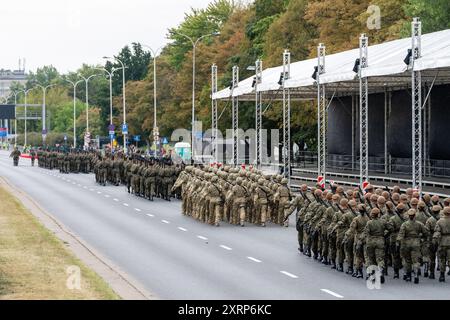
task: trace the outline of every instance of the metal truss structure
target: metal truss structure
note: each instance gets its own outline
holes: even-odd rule
[[[232,73],[232,84],[231,88],[232,96],[232,116],[233,144],[232,161],[232,165],[237,167],[239,159],[238,160],[239,154],[239,120],[238,116],[239,106],[239,99],[237,96],[233,96],[234,89],[238,88],[239,78],[239,66],[233,66]]]
[[[421,22],[419,18],[414,18],[412,24],[412,42],[410,64],[412,80],[411,78],[412,98],[412,178],[413,188],[417,189],[421,194],[422,190],[422,155],[423,157],[422,148],[422,85],[421,72],[413,70],[415,60],[419,59],[421,56]]]
[[[362,69],[368,67],[368,39],[365,34],[361,34],[359,41],[359,51],[360,55],[359,60],[359,70],[360,92],[359,94],[360,98],[360,106],[359,108],[360,116],[360,183],[361,185],[368,180],[368,171],[369,167],[368,162],[369,158],[368,149],[368,81],[367,77],[362,78]]]
[[[290,127],[291,123],[290,118],[290,112],[291,114],[290,105],[291,102],[290,97],[290,89],[285,88],[285,82],[289,79],[290,75],[290,61],[291,56],[289,51],[285,50],[283,54],[283,72],[282,76],[283,98],[283,150],[282,154],[283,164],[283,173],[284,177],[290,180],[290,158],[291,150]]]
[[[261,149],[262,141],[262,93],[257,90],[258,86],[262,81],[262,73],[263,69],[261,60],[257,60],[255,63],[255,122],[255,131],[256,129],[255,136],[256,143],[255,158],[255,164],[257,168],[260,168],[262,160],[262,147]]]
[[[211,121],[212,127],[212,154],[215,162],[218,162],[218,135],[218,102],[216,99],[212,99],[212,107],[211,105],[212,111],[212,123]],[[211,85],[212,97],[218,90],[218,86],[217,65],[213,64],[211,68]]]
[[[317,89],[318,118],[318,144],[318,176],[322,176],[324,184],[326,181],[326,138],[327,116],[327,103],[326,98],[325,85],[320,83],[320,75],[325,73],[325,64],[326,48],[324,44],[320,43],[317,49],[318,51],[318,62],[316,75]]]

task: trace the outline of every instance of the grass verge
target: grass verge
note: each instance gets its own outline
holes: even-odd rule
[[[100,300],[121,299],[102,278],[88,268],[67,249],[64,243],[58,239],[48,230],[29,212],[23,207],[21,203],[4,189],[0,186],[0,300],[20,299],[26,300],[87,299]]]

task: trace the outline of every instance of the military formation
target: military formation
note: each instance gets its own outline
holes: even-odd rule
[[[265,175],[259,170],[252,168],[233,168],[216,164],[210,166],[187,166],[179,176],[172,190],[181,190],[182,206],[182,213],[207,224],[218,226],[223,222],[244,227],[246,223],[256,224],[264,227],[270,222],[288,227],[288,216],[293,212],[292,197],[288,184],[288,180],[279,175]]]
[[[309,188],[304,184],[300,189],[300,194],[293,199],[291,204],[296,206],[296,226],[298,233],[299,251],[308,256],[340,272],[344,272],[344,262],[347,275],[363,279],[363,267],[366,266],[366,278],[375,279],[374,275],[378,272],[381,283],[384,283],[389,267],[394,269],[393,279],[400,278],[399,271],[403,269],[403,280],[418,283],[421,275],[435,280],[435,273],[439,270],[439,282],[445,282],[446,266],[450,264],[450,198],[441,202],[438,196],[420,195],[412,189],[408,189],[402,194],[399,187],[395,187],[391,190],[385,189],[374,189],[370,184],[363,192],[360,188],[344,191],[343,187],[333,186],[330,191],[319,188]]]
[[[92,151],[72,150],[45,150],[39,149],[36,153],[38,160],[38,166],[42,168],[53,170],[58,170],[62,173],[68,174],[69,173],[91,173],[93,168],[93,164],[97,156],[97,152]]]

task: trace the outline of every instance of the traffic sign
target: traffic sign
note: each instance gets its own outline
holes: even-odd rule
[[[141,135],[135,135],[133,139],[135,140],[133,141],[139,142],[141,137],[139,136]]]
[[[168,140],[167,137],[163,137],[162,140],[162,144],[168,144]]]
[[[64,135],[64,141],[67,141],[67,135]]]
[[[43,129],[42,131],[42,135],[46,135],[48,132],[48,130],[47,129]]]
[[[110,136],[115,134],[115,131],[114,130],[110,130],[109,133]]]
[[[124,135],[128,135],[128,128],[127,124],[123,124],[122,127],[122,134]]]
[[[111,140],[113,140],[115,137],[114,131],[113,133],[109,133],[111,134],[109,135]]]
[[[114,124],[110,124],[108,127],[109,132],[110,131],[114,131],[115,129],[115,128]]]

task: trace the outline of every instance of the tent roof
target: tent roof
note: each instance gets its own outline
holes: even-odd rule
[[[370,93],[381,92],[387,89],[392,90],[398,90],[410,87],[411,83],[411,73],[404,61],[412,44],[411,38],[405,38],[374,45],[368,47],[368,67],[362,70],[362,77],[368,77]],[[422,56],[414,63],[414,71],[422,71],[422,81],[429,84],[434,81],[438,84],[450,83],[450,29],[422,35]],[[359,79],[353,69],[356,61],[359,57],[359,48],[357,48],[325,56],[325,73],[320,75],[320,82],[327,85],[327,93],[342,96],[354,94],[359,92]],[[317,57],[306,60],[291,63],[290,78],[285,82],[285,86],[291,90],[291,99],[314,99],[317,94],[316,87],[317,83],[312,77],[317,61]],[[273,99],[281,99],[281,87],[278,83],[283,67],[279,66],[263,70],[262,81],[257,87],[257,91],[264,92],[263,96]],[[255,100],[255,91],[253,86],[253,76],[241,81],[233,91],[228,88],[220,91],[213,95],[213,99],[228,99],[232,96],[238,97],[242,100]]]

